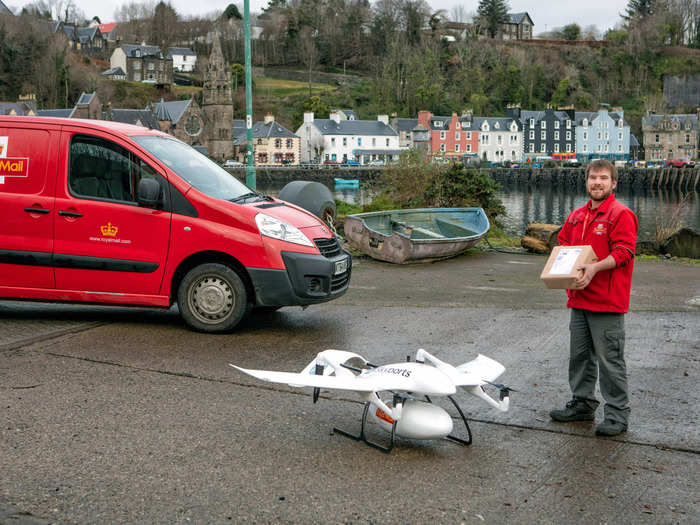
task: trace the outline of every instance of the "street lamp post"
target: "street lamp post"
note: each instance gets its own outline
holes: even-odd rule
[[[252,131],[252,78],[251,55],[251,40],[250,17],[250,0],[244,0],[244,22],[245,76],[246,98],[246,120],[247,144],[246,185],[255,191],[256,187],[256,176],[254,164],[254,153]]]

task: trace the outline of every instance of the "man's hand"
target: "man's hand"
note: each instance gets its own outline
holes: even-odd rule
[[[581,273],[577,279],[573,288],[571,288],[576,290],[586,288],[598,272],[602,270],[607,270],[615,268],[616,262],[612,255],[608,255],[606,258],[598,262],[580,265],[577,268]]]

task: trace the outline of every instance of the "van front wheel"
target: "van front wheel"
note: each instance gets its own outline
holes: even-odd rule
[[[213,333],[230,331],[241,321],[248,309],[248,300],[245,286],[240,277],[233,269],[226,265],[215,263],[208,263],[195,267],[187,273],[182,281],[178,290],[178,306],[182,317],[188,325],[198,331]]]

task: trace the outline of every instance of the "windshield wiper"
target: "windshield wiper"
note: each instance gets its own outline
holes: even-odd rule
[[[248,192],[237,197],[230,199],[230,202],[234,202],[234,203],[246,200],[252,198],[257,198],[261,200],[272,200],[272,197],[262,193],[258,192]]]

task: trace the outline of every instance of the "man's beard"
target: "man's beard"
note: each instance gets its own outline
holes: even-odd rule
[[[598,202],[602,202],[606,200],[613,192],[612,188],[606,192],[604,192],[600,198],[595,198],[591,190],[587,190],[587,192],[592,201]]]

